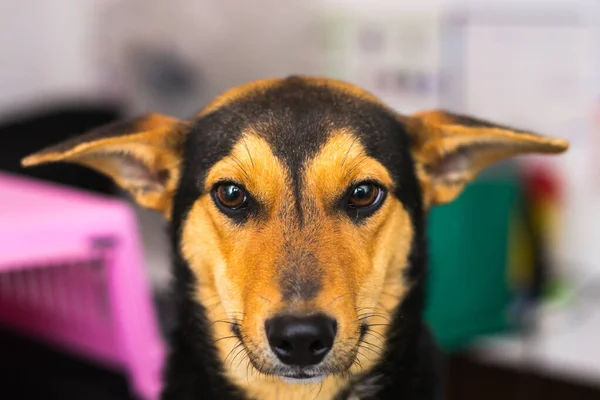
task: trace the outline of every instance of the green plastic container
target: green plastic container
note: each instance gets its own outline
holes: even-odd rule
[[[510,165],[505,165],[501,168],[491,171],[466,188],[460,197],[450,204],[433,208],[429,216],[430,268],[428,307],[426,311],[426,318],[443,349],[451,351],[462,348],[481,335],[500,332],[509,329],[508,310],[511,304],[511,292],[508,279],[508,254],[510,222],[514,212],[518,206],[519,190],[516,169]]]

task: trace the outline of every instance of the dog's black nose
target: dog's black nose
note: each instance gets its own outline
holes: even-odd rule
[[[324,315],[300,316],[283,315],[272,318],[266,321],[265,325],[266,333],[270,346],[279,359],[284,363],[290,365],[305,366],[318,364],[332,348],[337,330],[337,324],[335,320]]]

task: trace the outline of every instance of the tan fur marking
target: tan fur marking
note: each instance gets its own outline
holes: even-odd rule
[[[273,154],[270,145],[263,139],[249,131],[241,139],[234,148],[231,154],[214,165],[208,173],[205,182],[205,190],[209,191],[217,181],[227,179],[244,184],[247,190],[260,200],[270,203],[274,199],[278,199],[279,195],[285,191],[284,187],[287,171]]]

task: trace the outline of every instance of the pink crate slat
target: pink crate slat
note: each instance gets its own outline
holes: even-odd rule
[[[74,242],[66,241],[58,235],[53,235],[49,237],[46,235],[14,235],[7,237],[0,235],[3,241],[2,248],[2,253],[0,253],[0,272],[4,269],[15,269],[29,266],[33,263],[37,264],[58,263],[62,260],[66,261],[74,259],[80,259],[89,256],[89,244],[80,237]]]
[[[78,316],[69,312],[72,305],[77,299],[73,298],[71,304],[65,302],[63,292],[71,289],[67,280],[60,279],[68,273],[67,266],[55,266],[51,268],[21,269],[4,274],[12,277],[14,282],[19,282],[19,286],[13,285],[12,296],[0,296],[0,320],[5,321],[31,335],[41,337],[48,341],[94,357],[98,361],[113,367],[122,363],[111,324],[98,321],[93,312],[85,316]],[[51,290],[44,292],[44,302],[33,302],[32,292],[22,292],[22,284],[26,285],[34,279],[47,284]]]
[[[161,388],[162,363],[156,362],[165,358],[165,350],[158,336],[158,332],[155,321],[149,317],[154,315],[153,304],[149,301],[150,295],[144,272],[141,268],[122,268],[126,265],[142,265],[142,251],[136,227],[137,221],[131,211],[127,210],[122,220],[127,229],[132,234],[122,237],[122,251],[113,253],[114,262],[110,263],[108,273],[111,277],[109,282],[112,302],[112,309],[119,335],[123,339],[121,343],[123,351],[130,363],[131,378],[139,388],[144,388],[146,397],[158,398]],[[148,365],[161,366],[153,370],[148,368]]]
[[[98,288],[95,282],[80,279],[84,274],[88,274],[92,271],[86,271],[83,264],[79,263],[75,265],[66,264],[49,268],[21,269],[0,275],[0,277],[11,277],[13,282],[17,282],[19,286],[14,285],[11,281],[13,288],[5,294],[0,292],[0,308],[12,307],[20,309],[24,319],[26,314],[42,313],[57,320],[66,320],[68,324],[80,325],[80,329],[87,329],[93,332],[106,329],[112,329],[112,321],[106,318],[106,304],[94,303],[87,300],[88,306],[86,310],[82,310],[82,304],[91,293]],[[32,288],[34,284],[41,283],[49,288],[43,291],[37,289],[34,293]],[[104,282],[104,292],[109,288]],[[27,288],[27,291],[23,290],[23,286]],[[82,267],[76,270],[77,265]],[[112,331],[107,332],[112,335]]]
[[[36,312],[26,308],[20,308],[18,304],[11,304],[0,304],[0,321],[7,323],[31,337],[40,338],[49,343],[58,345],[58,347],[67,349],[71,352],[79,353],[103,365],[113,368],[121,369],[124,361],[119,353],[117,345],[111,331],[107,327],[95,326],[92,330],[90,326],[74,323],[70,319],[42,312]]]
[[[136,218],[130,207],[124,202],[0,173],[0,319],[28,334],[39,337],[99,362],[125,371],[129,377],[132,387],[140,397],[149,400],[158,399],[161,387],[161,373],[165,351],[164,344],[159,332],[150,290],[146,279]],[[102,244],[107,238],[111,239],[109,243]]]

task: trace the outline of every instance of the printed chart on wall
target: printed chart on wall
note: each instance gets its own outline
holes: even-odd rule
[[[364,7],[364,2],[361,7],[356,8],[340,6],[334,10],[329,10],[321,15],[323,29],[322,48],[327,65],[325,69],[327,75],[350,81],[372,92],[392,107],[404,113],[410,113],[438,106],[439,73],[439,14],[435,8],[427,7],[416,8],[399,5],[375,6]]]

